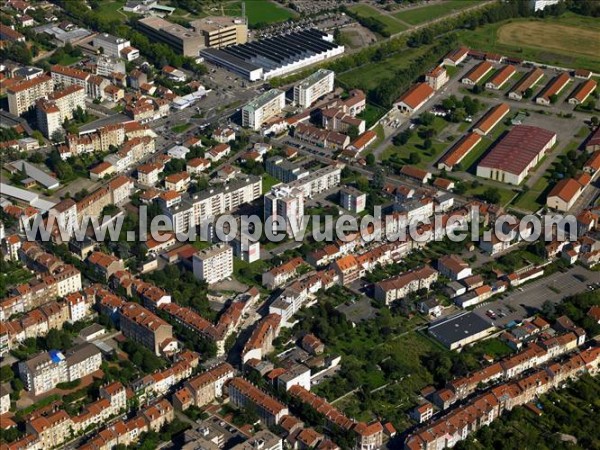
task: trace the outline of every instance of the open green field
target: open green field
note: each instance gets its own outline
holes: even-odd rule
[[[406,145],[398,146],[392,145],[385,150],[381,156],[382,161],[389,160],[393,163],[402,164],[409,164],[422,168],[426,168],[430,163],[439,158],[448,147],[448,143],[440,140],[436,138],[432,138],[432,146],[429,150],[424,148],[424,143],[425,139],[421,138],[418,134],[418,130],[415,131],[408,141]],[[443,118],[435,117],[432,127],[439,137],[440,132],[449,124]],[[420,159],[420,163],[412,164],[410,162],[410,157],[411,153],[417,153]]]
[[[105,0],[100,2],[100,6],[95,10],[96,13],[103,17],[107,19],[114,19],[116,18],[123,21],[126,19],[126,15],[124,13],[117,11],[125,5],[125,0]]]
[[[379,21],[385,25],[386,31],[393,35],[407,29],[405,25],[396,20],[391,16],[383,14],[370,6],[364,4],[355,5],[351,7],[350,6],[350,10],[355,13],[362,17],[366,17],[373,18]]]
[[[507,205],[516,194],[510,187],[501,187],[494,185],[500,195],[500,200],[499,204],[503,206]],[[491,186],[482,182],[475,188],[469,186],[469,183],[467,183],[468,188],[465,193],[466,196],[480,197],[485,191],[491,187]]]
[[[246,14],[250,27],[255,27],[260,24],[268,24],[287,21],[286,20],[296,17],[294,12],[268,0],[254,0],[250,1],[246,1]],[[241,2],[235,2],[232,4],[226,5],[225,13],[230,16],[241,16]]]
[[[441,3],[412,9],[404,11],[394,14],[395,17],[412,25],[416,25],[436,19],[448,15],[475,5],[475,2],[464,0],[448,0]]]
[[[559,17],[546,18],[542,20],[520,19],[483,26],[475,30],[463,30],[458,33],[458,39],[463,44],[479,50],[496,52],[544,63],[600,71],[600,53],[599,49],[600,35],[600,24],[597,19],[579,16],[569,13]]]
[[[266,173],[265,172],[262,176],[262,191],[264,192],[268,192],[275,185],[280,183],[280,181],[276,178]]]
[[[370,63],[338,75],[336,79],[349,88],[359,88],[366,91],[374,89],[383,81],[391,77],[397,70],[408,67],[413,60],[426,53],[430,50],[430,46],[424,46],[417,48],[410,48],[377,62]]]

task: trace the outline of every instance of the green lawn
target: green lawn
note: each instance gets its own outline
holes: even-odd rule
[[[393,163],[402,164],[410,164],[410,153],[417,153],[420,158],[420,162],[412,165],[422,168],[426,168],[429,164],[439,158],[447,148],[448,143],[440,140],[434,137],[432,140],[432,146],[429,150],[424,148],[424,139],[418,136],[418,132],[416,129],[406,145],[400,146],[391,145],[382,153],[381,157],[382,161],[388,160]],[[436,117],[432,126],[436,131],[438,135],[449,124],[443,118]]]
[[[394,16],[399,19],[412,25],[416,25],[436,19],[475,5],[475,2],[463,0],[448,0],[438,4],[420,7],[397,13]]]
[[[600,55],[597,44],[600,38],[600,27],[597,19],[567,13],[560,17],[549,17],[542,20],[538,19],[515,19],[507,21],[483,26],[473,30],[463,30],[458,32],[458,40],[463,44],[479,50],[495,52],[548,64],[579,68],[585,68],[596,72],[600,71]]]
[[[430,51],[431,46],[423,46],[418,48],[409,48],[392,56],[388,57],[381,61],[369,63],[352,70],[337,75],[337,81],[349,88],[359,88],[368,91],[377,88],[380,83],[392,77],[397,70],[408,67],[412,61],[425,54]]]
[[[265,172],[262,176],[262,189],[263,193],[269,192],[271,188],[275,185],[281,183],[279,180],[272,176],[266,173]]]
[[[495,188],[497,188],[500,195],[500,205],[507,205],[510,200],[514,197],[516,193],[510,188],[504,188],[494,185]],[[468,188],[465,193],[465,195],[470,196],[477,197],[483,194],[491,186],[486,184],[482,183],[476,188],[472,188],[468,182],[467,184]]]
[[[253,0],[245,2],[246,8],[246,14],[248,21],[250,27],[257,27],[257,25],[266,25],[271,23],[282,22],[297,16],[294,12],[268,0]],[[236,2],[226,6],[225,13],[230,16],[241,16],[241,2]]]
[[[366,129],[368,129],[376,123],[386,112],[384,108],[374,105],[371,103],[367,103],[366,107],[364,111],[357,116],[366,121]]]
[[[355,6],[350,7],[350,10],[355,13],[362,17],[368,17],[373,18],[379,21],[385,25],[386,31],[393,35],[407,29],[405,25],[396,20],[391,16],[386,15],[381,13],[372,7],[364,4],[354,5]]]
[[[100,6],[94,11],[105,19],[113,19],[117,18],[124,21],[126,18],[122,13],[117,11],[125,5],[125,0],[103,0],[100,4]]]
[[[183,124],[176,125],[171,128],[171,131],[174,133],[182,133],[186,131],[187,129],[191,127],[191,124],[187,123],[183,123]]]

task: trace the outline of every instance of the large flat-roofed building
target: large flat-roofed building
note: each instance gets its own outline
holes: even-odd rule
[[[46,97],[53,92],[54,83],[52,77],[43,75],[32,79],[21,81],[7,89],[8,104],[10,113],[18,116],[22,114],[32,107],[38,99]]]
[[[262,177],[248,175],[243,178],[235,179],[228,183],[217,187],[212,187],[194,194],[180,196],[177,201],[169,205],[165,204],[161,205],[163,212],[171,219],[173,232],[181,233],[187,231],[191,225],[197,226],[203,221],[211,220],[219,215],[232,210],[245,203],[251,202],[259,198],[262,194]]]
[[[203,35],[193,30],[168,21],[159,17],[148,17],[137,21],[141,31],[148,35],[151,39],[159,41],[168,45],[173,48],[176,52],[186,56],[197,57],[204,46],[205,39]]]
[[[495,327],[482,318],[472,312],[466,312],[455,316],[443,319],[431,325],[428,330],[431,335],[451,350],[457,350],[469,344],[477,341],[489,335],[495,328]]]
[[[223,244],[217,245],[210,248],[200,251],[193,255],[193,272],[195,277],[205,281],[210,284],[216,283],[232,275],[233,273],[233,248],[228,245]]]
[[[327,60],[344,52],[344,46],[338,45],[333,42],[333,36],[316,29],[305,29],[264,39],[257,41],[239,45],[232,45],[221,49],[209,48],[202,50],[201,54],[207,61],[225,68],[244,77],[250,81],[265,80],[287,74],[313,64]]]
[[[280,113],[285,105],[285,92],[277,89],[272,89],[257,97],[251,102],[242,108],[242,124],[244,127],[248,127],[254,130],[259,130],[262,124],[272,117]]]
[[[334,71],[324,69],[320,69],[303,80],[294,87],[294,103],[304,108],[308,108],[314,102],[320,98],[333,91],[334,87]]]
[[[519,185],[544,155],[556,142],[556,133],[537,127],[520,125],[513,128],[482,160],[477,167],[477,176],[515,185]]]
[[[204,46],[207,48],[222,48],[230,45],[241,44],[245,44],[248,39],[248,27],[244,19],[224,16],[211,16],[192,21],[191,25],[197,33],[201,34],[204,38]]]

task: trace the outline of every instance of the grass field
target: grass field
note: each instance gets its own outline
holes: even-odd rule
[[[416,25],[436,19],[475,5],[475,2],[464,0],[448,0],[439,4],[431,5],[399,12],[394,15],[397,18],[412,25]]]
[[[182,133],[186,131],[187,129],[191,127],[191,124],[187,123],[183,123],[172,127],[171,130],[174,133]]]
[[[375,9],[367,5],[361,4],[350,7],[350,10],[362,17],[368,17],[373,18],[378,20],[385,25],[387,31],[391,34],[398,33],[407,29],[405,25],[396,20],[392,17],[381,13]]]
[[[410,65],[411,61],[426,53],[430,50],[430,46],[424,46],[417,48],[410,48],[384,59],[384,60],[364,65],[352,70],[343,73],[337,76],[337,80],[341,82],[350,88],[359,88],[368,91],[376,88],[383,81],[393,76],[396,71]]]
[[[485,51],[492,51],[544,63],[600,71],[600,53],[597,46],[600,41],[600,24],[596,19],[579,16],[572,14],[566,14],[557,18],[547,18],[543,20],[534,20],[522,19],[483,26],[474,31],[464,30],[458,33],[459,41],[465,45]]]
[[[264,192],[268,192],[275,185],[280,183],[280,181],[276,178],[266,173],[265,172],[262,176],[262,191]]]
[[[123,21],[127,18],[117,10],[124,6],[126,0],[120,0],[106,1],[106,0],[101,2],[99,7],[95,12],[100,15],[108,19],[114,19],[116,18]]]
[[[267,0],[254,0],[250,1],[246,1],[246,14],[248,18],[248,22],[251,27],[254,27],[258,24],[267,24],[279,22],[283,22],[291,18],[296,17],[295,13],[272,2]],[[235,3],[227,5],[226,14],[232,16],[241,16],[241,2],[235,2]]]

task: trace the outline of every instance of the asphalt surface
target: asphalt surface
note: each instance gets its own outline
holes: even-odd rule
[[[547,301],[557,304],[564,298],[578,293],[587,291],[590,284],[600,282],[600,272],[588,270],[582,266],[574,266],[565,272],[558,272],[548,277],[544,277],[526,284],[519,288],[515,292],[504,298],[500,298],[483,303],[477,306],[473,312],[496,326],[502,327],[514,320],[518,321],[530,317],[541,310],[543,304]],[[495,311],[496,319],[494,320],[486,315],[489,310]]]

